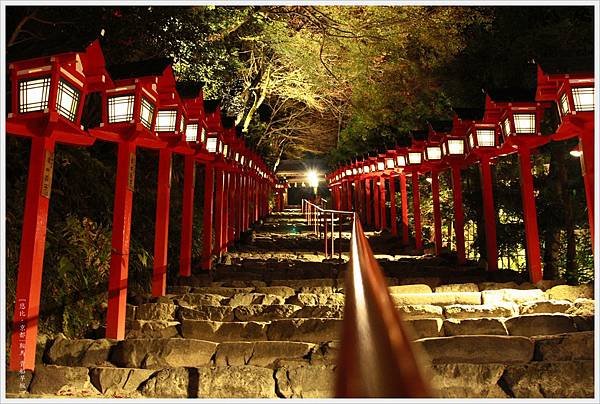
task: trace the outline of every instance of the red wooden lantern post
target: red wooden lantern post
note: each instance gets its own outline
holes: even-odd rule
[[[104,58],[98,40],[79,50],[10,63],[9,68],[11,83],[11,107],[6,120],[6,133],[31,138],[31,148],[17,281],[15,309],[12,326],[10,362],[9,369],[14,370],[34,370],[36,345],[48,209],[51,191],[54,157],[54,148],[56,143],[85,146],[93,145],[94,139],[84,132],[81,121],[85,96],[91,92],[102,90],[108,81],[104,65]]]
[[[413,207],[413,217],[415,237],[415,248],[418,250],[422,249],[422,229],[420,203],[420,189],[419,172],[423,159],[423,148],[424,142],[421,140],[415,139],[415,133],[413,133],[412,145],[407,152],[407,171],[411,173],[412,185]]]
[[[223,168],[221,158],[224,147],[222,136],[223,129],[221,121],[221,113],[218,101],[209,100],[211,101],[205,101],[204,106],[207,128],[207,140],[206,147],[212,158],[212,161],[207,161],[205,167],[203,225],[203,242],[201,268],[205,270],[211,269],[213,257],[213,244],[212,240],[213,234],[213,227],[215,227],[215,246],[218,241],[217,232],[221,232],[221,217],[217,214],[217,210],[221,204],[223,195],[219,190],[215,191],[215,185],[218,181],[219,176],[215,174]]]
[[[378,180],[379,190],[378,188],[379,199],[378,197],[379,223],[379,229],[383,231],[387,226],[386,203],[385,170],[385,155],[379,155],[377,162]]]
[[[444,157],[444,162],[450,166],[451,172],[453,196],[454,222],[454,226],[456,241],[457,263],[462,266],[466,261],[465,252],[464,227],[464,213],[462,199],[462,190],[461,169],[465,163],[465,141],[464,128],[456,116],[453,121],[452,132],[445,135],[442,142],[442,149]]]
[[[442,237],[442,226],[440,198],[439,173],[444,165],[442,161],[442,142],[443,133],[450,130],[451,126],[451,122],[447,123],[431,122],[428,124],[429,128],[428,139],[425,146],[423,156],[426,163],[426,167],[431,171],[431,183],[434,229],[434,242],[436,255],[441,255],[443,246]]]
[[[386,168],[389,172],[389,183],[390,205],[390,231],[393,236],[397,236],[397,214],[395,196],[396,191],[395,186],[395,177],[396,159],[395,150],[389,150],[385,159],[385,164]]]
[[[194,194],[196,174],[196,159],[206,161],[209,157],[206,151],[206,124],[204,121],[204,104],[202,92],[199,87],[192,89],[192,93],[187,98],[183,93],[182,89],[178,87],[180,95],[185,96],[183,100],[187,114],[187,121],[185,125],[185,140],[189,148],[193,149],[195,153],[185,154],[184,161],[184,172],[182,221],[180,255],[180,276],[186,277],[191,276],[192,244],[193,230]]]
[[[511,147],[516,148],[519,156],[520,168],[521,189],[525,230],[527,259],[531,283],[538,283],[543,277],[535,200],[533,178],[531,170],[531,149],[541,146],[549,141],[549,137],[541,136],[540,122],[544,112],[545,104],[533,101],[517,102],[511,100],[507,101],[496,101],[499,97],[494,100],[486,94],[486,111],[498,108],[503,109],[499,122],[506,143],[505,148]]]
[[[155,131],[156,111],[159,106],[158,84],[161,77],[173,75],[168,59],[158,59],[133,63],[111,67],[110,72],[115,86],[102,92],[102,122],[99,128],[90,129],[90,133],[99,139],[118,143],[118,148],[112,235],[111,265],[109,279],[109,295],[106,332],[106,338],[123,339],[125,335],[125,316],[128,274],[131,217],[135,175],[136,148],[138,146],[154,149],[164,149],[168,143],[158,138]]]
[[[593,72],[579,73],[569,72],[563,69],[550,66],[545,71],[538,65],[536,101],[553,102],[557,105],[560,118],[560,123],[552,139],[558,141],[575,137],[579,138],[580,157],[586,195],[588,219],[593,249],[594,247],[594,151],[595,147],[594,136],[594,79]]]
[[[372,177],[370,174],[372,171],[372,167],[370,161],[366,159],[366,163],[363,167],[363,173],[365,177],[364,181],[365,197],[365,216],[366,222],[369,227],[373,224],[373,203],[371,195],[371,188],[373,181]]]
[[[408,213],[408,198],[406,184],[406,174],[405,169],[407,165],[407,147],[397,147],[395,151],[396,157],[396,166],[400,170],[399,179],[399,189],[401,196],[401,211],[402,233],[402,245],[408,246],[409,242]]]
[[[467,137],[468,141],[469,159],[475,159],[479,161],[482,191],[486,245],[487,263],[487,271],[494,271],[498,269],[498,262],[496,232],[496,212],[494,207],[493,188],[493,182],[491,168],[492,160],[502,152],[500,148],[500,132],[498,124],[499,114],[498,110],[486,109],[482,121],[472,121]]]

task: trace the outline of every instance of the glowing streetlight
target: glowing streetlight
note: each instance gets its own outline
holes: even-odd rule
[[[318,187],[319,183],[319,175],[317,171],[311,169],[306,174],[308,185],[314,189],[315,197],[317,196]]]

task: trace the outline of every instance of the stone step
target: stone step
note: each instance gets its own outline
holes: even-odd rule
[[[19,372],[7,372],[7,393],[23,398],[39,396],[48,397],[57,396],[140,398],[144,397],[167,398],[201,397],[206,398],[272,398],[276,397],[317,398],[332,397],[335,378],[335,362],[339,347],[337,343],[318,345],[301,342],[230,342],[215,344],[209,342],[177,339],[112,341],[91,347],[90,340],[58,340],[63,354],[54,357],[55,364],[39,365],[33,373],[26,371],[25,392],[19,391]],[[573,397],[592,397],[594,385],[594,332],[582,332],[533,338],[521,337],[492,336],[427,338],[415,341],[415,347],[426,354],[423,370],[431,381],[439,398]],[[103,349],[102,358],[110,358],[113,362],[84,361],[78,365],[70,365],[73,358],[91,358],[90,349],[96,353]],[[165,357],[164,361],[155,361],[159,357]]]

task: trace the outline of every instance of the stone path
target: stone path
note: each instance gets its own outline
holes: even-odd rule
[[[47,343],[42,360],[33,375],[28,374],[28,392],[17,392],[16,373],[7,373],[7,388],[13,396],[176,397],[234,398],[253,397],[275,398],[332,397],[344,302],[344,265],[324,261],[319,252],[323,244],[308,233],[298,212],[289,211],[270,218],[255,235],[254,242],[240,247],[210,274],[197,274],[187,279],[181,279],[162,297],[132,296],[128,308],[127,334],[125,341],[58,338]],[[391,255],[400,249],[393,240],[374,234],[369,234],[388,280],[389,290],[397,308],[411,327],[415,347],[425,355],[424,365],[440,397],[593,397],[594,381],[594,304],[592,286],[569,286],[547,281],[534,285],[525,282],[516,274],[508,272],[489,274],[475,267],[456,268],[443,259],[425,256]]]

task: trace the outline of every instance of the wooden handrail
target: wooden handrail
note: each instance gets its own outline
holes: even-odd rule
[[[337,369],[336,397],[361,397],[418,398],[432,397],[432,392],[421,371],[418,358],[413,350],[410,335],[401,321],[400,315],[394,306],[381,269],[375,258],[366,238],[359,220],[355,218],[352,232],[350,259],[345,281],[345,304],[341,346]]]

